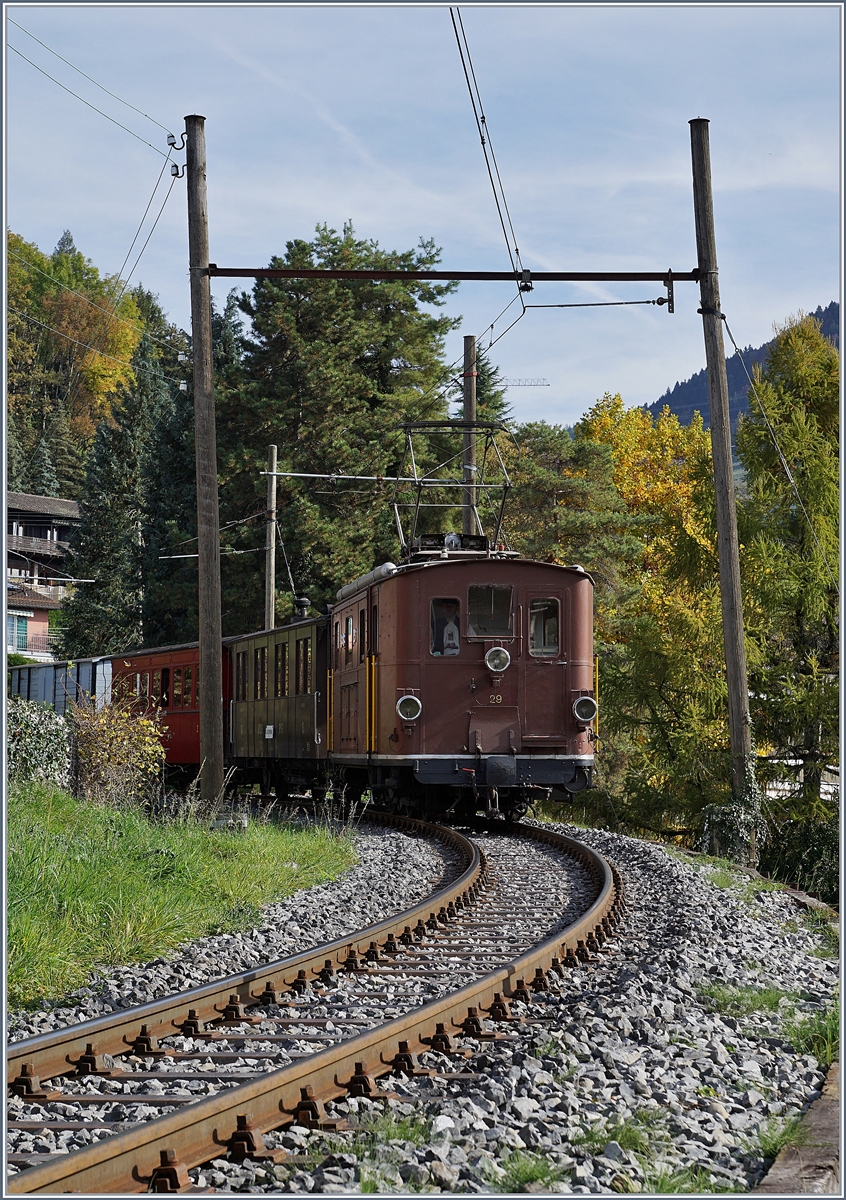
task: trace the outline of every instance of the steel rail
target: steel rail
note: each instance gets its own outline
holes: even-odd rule
[[[216,1019],[234,994],[242,1005],[256,1004],[257,995],[274,983],[278,991],[289,989],[301,970],[315,975],[329,958],[341,963],[351,947],[364,954],[373,940],[402,932],[405,926],[429,915],[433,906],[446,905],[479,882],[483,869],[478,847],[451,828],[390,814],[372,813],[366,819],[404,831],[412,831],[442,840],[463,852],[466,865],[460,876],[411,908],[340,939],[311,948],[307,951],[169,996],[10,1044],[7,1050],[7,1082],[10,1086],[27,1064],[30,1074],[43,1080],[69,1073],[90,1042],[99,1054],[119,1055],[128,1052],[143,1023],[154,1038],[176,1035],[191,1008],[201,1024]]]
[[[83,1193],[134,1193],[148,1190],[156,1169],[163,1163],[179,1164],[183,1170],[223,1155],[238,1127],[248,1126],[261,1133],[290,1123],[306,1086],[321,1102],[348,1094],[347,1085],[362,1069],[373,1077],[389,1074],[399,1041],[407,1042],[411,1054],[422,1053],[440,1024],[453,1033],[461,1031],[470,1007],[488,1008],[497,993],[507,997],[520,989],[530,971],[547,971],[556,955],[571,953],[606,919],[613,921],[621,913],[622,887],[617,871],[599,854],[563,835],[529,826],[515,825],[514,831],[564,851],[586,866],[596,885],[597,895],[589,910],[571,926],[549,937],[508,964],[453,992],[341,1043],[234,1088],[228,1089],[160,1118],[23,1171],[7,1180],[8,1194]]]

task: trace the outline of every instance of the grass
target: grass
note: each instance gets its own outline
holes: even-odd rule
[[[832,1007],[805,1017],[793,1017],[785,1022],[782,1030],[784,1038],[790,1042],[798,1053],[814,1056],[823,1068],[828,1068],[832,1062],[839,1058],[839,1030],[840,1020],[839,999],[836,999]]]
[[[785,1146],[803,1146],[807,1139],[807,1127],[798,1116],[785,1119],[771,1117],[758,1129],[754,1139],[747,1141],[745,1148],[747,1152],[753,1155],[759,1155],[765,1159],[774,1159]]]
[[[778,1010],[781,1000],[786,998],[794,1001],[798,998],[796,994],[773,986],[757,987],[736,987],[714,983],[702,986],[698,990],[699,997],[707,1002],[710,1010],[736,1017],[749,1015],[754,1012]]]
[[[715,1184],[706,1169],[688,1167],[681,1170],[674,1170],[666,1166],[660,1166],[650,1171],[646,1172],[642,1192],[649,1194],[680,1194],[727,1193],[746,1190],[744,1185]]]
[[[563,1173],[562,1169],[541,1155],[523,1151],[516,1150],[507,1153],[500,1159],[499,1166],[505,1171],[505,1175],[491,1184],[497,1192],[510,1194],[520,1192],[527,1184],[540,1183],[547,1187],[561,1178]]]
[[[640,1156],[648,1157],[655,1149],[662,1139],[665,1114],[658,1109],[639,1109],[628,1121],[599,1121],[587,1130],[577,1134],[571,1139],[572,1145],[583,1145],[591,1149],[599,1151],[610,1141],[616,1141],[623,1150],[631,1151]]]
[[[731,871],[721,867],[711,870],[709,877],[710,881],[716,886],[723,889],[729,889],[736,885],[738,881],[737,875]]]
[[[840,952],[839,926],[828,919],[822,914],[814,911],[804,914],[803,923],[810,933],[818,939],[818,945],[811,952],[815,957],[832,958],[839,958]]]
[[[30,784],[9,787],[7,822],[8,884],[7,895],[8,1003],[11,1008],[33,1006],[46,999],[59,1000],[86,983],[92,966],[126,964],[164,956],[182,941],[212,933],[248,928],[259,919],[260,906],[336,876],[356,862],[352,839],[323,828],[252,824],[244,834],[212,831],[198,822],[153,823],[135,808],[104,808],[78,801],[66,793],[46,785]]]
[[[376,1147],[394,1141],[406,1142],[416,1146],[425,1145],[431,1138],[431,1121],[413,1116],[397,1116],[389,1111],[364,1113],[358,1123],[353,1153],[372,1153]]]

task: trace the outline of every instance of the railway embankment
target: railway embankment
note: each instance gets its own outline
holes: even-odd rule
[[[809,916],[788,893],[717,863],[684,861],[653,845],[609,833],[564,827],[616,862],[626,879],[629,909],[625,929],[610,951],[564,977],[559,988],[511,1010],[537,1023],[509,1026],[511,1041],[485,1044],[460,1069],[479,1075],[469,1082],[426,1077],[390,1080],[399,1099],[377,1103],[357,1098],[331,1105],[332,1114],[356,1126],[350,1133],[329,1134],[296,1128],[267,1138],[268,1144],[286,1147],[296,1161],[274,1167],[217,1162],[190,1175],[199,1184],[241,1191],[287,1192],[418,1191],[598,1193],[747,1191],[758,1185],[781,1150],[801,1140],[800,1119],[822,1092],[829,1060],[837,1055],[837,954],[832,929]],[[426,1066],[455,1071],[455,1059],[427,1054]]]
[[[330,1119],[350,1123],[347,1131],[290,1127],[264,1136],[266,1145],[287,1153],[284,1162],[214,1161],[189,1173],[194,1185],[223,1191],[283,1193],[417,1192],[694,1193],[754,1190],[782,1149],[802,1143],[801,1118],[822,1095],[828,1064],[837,1057],[838,944],[834,928],[784,890],[714,861],[683,859],[654,845],[602,831],[560,826],[615,862],[626,884],[627,913],[612,939],[580,966],[549,977],[550,989],[513,1003],[500,1040],[461,1038],[461,1058],[433,1050],[420,1056],[421,1072],[384,1081],[394,1095],[379,1102],[356,1096],[326,1104]],[[74,1007],[30,1014],[16,1026],[16,1036],[26,1036],[185,987],[350,932],[425,894],[452,869],[448,854],[430,844],[386,829],[358,830],[360,864],[347,875],[264,910],[264,923],[254,930],[192,941],[169,959],[94,977]],[[521,900],[532,906],[532,878],[521,886]]]

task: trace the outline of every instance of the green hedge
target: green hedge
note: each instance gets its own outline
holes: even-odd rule
[[[7,770],[9,779],[21,782],[37,781],[63,788],[68,787],[70,775],[70,731],[64,718],[42,705],[13,695],[8,698],[7,732]]]

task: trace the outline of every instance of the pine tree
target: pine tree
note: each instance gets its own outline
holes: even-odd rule
[[[13,412],[9,412],[7,416],[7,487],[9,491],[24,492],[24,459],[18,439],[16,423]]]
[[[254,324],[242,365],[226,367],[217,382],[218,438],[223,522],[248,521],[222,536],[233,548],[250,549],[263,545],[266,447],[271,443],[278,445],[280,470],[374,476],[396,474],[405,440],[399,424],[425,412],[428,417],[444,415],[445,405],[433,399],[444,380],[443,337],[453,322],[422,307],[440,304],[451,287],[426,283],[299,279],[259,281],[241,306]],[[385,486],[291,479],[279,486],[279,523],[297,587],[318,605],[332,598],[338,586],[399,552]],[[272,259],[271,266],[426,269],[438,262],[438,251],[427,241],[415,251],[391,254],[373,242],[357,239],[350,225],[341,234],[321,226],[312,242],[288,242],[284,257]],[[263,555],[223,557],[223,629],[233,633],[260,626],[263,608]],[[280,612],[292,612],[292,596],[280,595]]]
[[[46,437],[42,437],[37,446],[26,473],[26,489],[30,494],[45,496],[60,496],[60,487]]]
[[[80,525],[74,536],[70,563],[75,577],[94,581],[79,583],[65,606],[61,634],[61,654],[70,657],[112,653],[142,644],[143,583],[142,519],[144,510],[144,471],[152,427],[167,406],[169,397],[162,377],[157,375],[148,337],[143,338],[135,359],[138,383],[132,389],[125,389],[111,420],[103,420],[98,427],[87,469]]]

